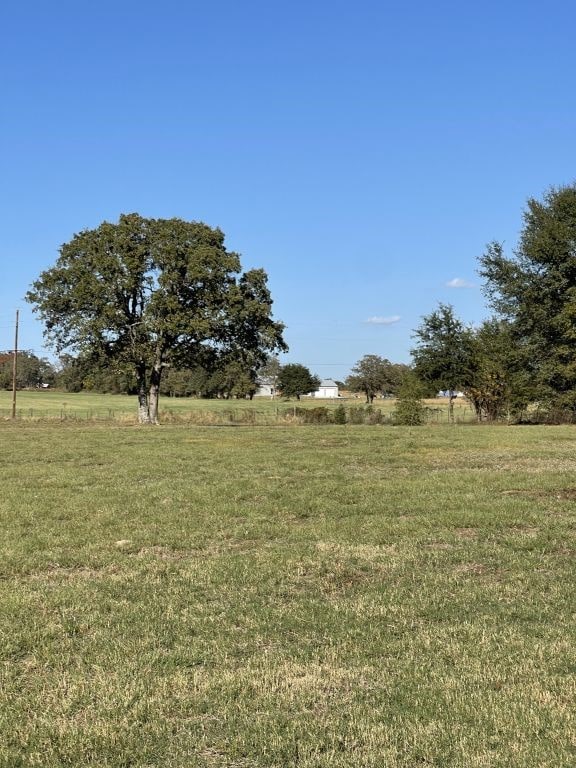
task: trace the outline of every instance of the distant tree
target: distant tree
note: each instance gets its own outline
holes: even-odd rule
[[[351,369],[351,374],[346,381],[346,387],[353,392],[364,392],[367,403],[372,403],[377,394],[391,394],[395,393],[400,383],[405,366],[392,363],[388,360],[376,355],[366,355]]]
[[[480,327],[473,332],[470,374],[464,388],[464,392],[475,409],[478,420],[495,421],[505,417],[518,419],[536,394],[528,351],[522,340],[514,338],[510,323],[495,317],[483,322]]]
[[[46,358],[41,358],[29,349],[18,351],[16,385],[18,389],[39,387],[43,384],[53,385],[55,378],[55,368]],[[10,390],[13,385],[13,373],[14,357],[12,351],[0,352],[0,388]]]
[[[383,392],[384,395],[388,394],[397,396],[400,388],[403,384],[406,378],[412,371],[412,369],[410,365],[399,363],[392,363],[389,379],[387,387]]]
[[[80,392],[84,387],[84,380],[88,370],[82,367],[80,359],[69,353],[64,353],[59,358],[55,382],[56,386],[67,392],[74,393]]]
[[[494,309],[509,322],[513,345],[522,344],[533,382],[537,388],[537,400],[548,400],[556,406],[576,410],[576,184],[549,189],[540,200],[529,198],[524,215],[524,223],[518,245],[512,257],[505,256],[502,245],[496,242],[490,244],[480,261],[480,273],[485,280],[485,291]]]
[[[240,368],[230,391],[230,394],[234,397],[242,399],[245,398],[252,400],[258,388],[252,371]]]
[[[173,397],[188,397],[197,394],[197,389],[199,381],[198,369],[179,369],[171,367],[167,369],[162,378],[161,385],[161,394]],[[207,378],[206,374],[203,381]]]
[[[254,269],[242,274],[239,256],[224,247],[224,233],[202,223],[179,220],[145,219],[136,214],[121,215],[117,224],[105,222],[96,229],[83,231],[62,247],[55,266],[42,273],[26,296],[45,323],[45,336],[58,352],[73,351],[99,358],[103,365],[113,365],[131,372],[136,380],[139,422],[158,423],[158,401],[163,370],[169,365],[182,369],[200,364],[205,353],[226,357],[233,353],[250,354],[255,365],[273,351],[287,349],[282,337],[283,325],[273,321],[271,315],[272,303],[264,270]]]
[[[192,395],[199,397],[210,397],[212,393],[211,393],[209,385],[210,377],[210,372],[202,366],[195,366],[187,372],[189,379],[189,384]]]
[[[473,362],[473,333],[455,315],[452,307],[441,303],[437,310],[424,317],[421,324],[413,334],[418,340],[417,345],[412,351],[415,373],[422,381],[433,384],[436,388],[449,391],[449,418],[453,422],[453,401],[457,391],[465,388],[470,381]]]
[[[220,367],[213,373],[208,382],[208,389],[210,393],[227,399],[231,397],[243,398],[248,397],[252,398],[257,388],[255,381],[256,377],[254,371],[247,367],[240,360],[231,360],[225,365]]]
[[[68,392],[90,391],[113,394],[136,394],[136,383],[135,378],[131,371],[122,365],[117,365],[85,352],[77,356],[66,354],[61,355],[55,381],[56,385]]]
[[[413,371],[407,370],[398,389],[394,417],[394,422],[399,425],[414,426],[420,425],[424,423],[425,413],[423,399],[425,395],[425,388],[423,384],[414,373]]]
[[[209,365],[205,359],[206,366],[197,366],[191,369],[168,368],[162,379],[161,393],[174,397],[181,397],[194,395],[200,397],[243,398],[248,397],[252,398],[257,388],[255,371],[240,359],[232,359],[226,360],[222,358],[216,361],[218,365]]]
[[[273,394],[278,391],[279,388],[278,383],[282,367],[277,356],[273,355],[270,355],[258,370],[257,376],[260,380],[270,384],[273,389]]]
[[[316,376],[312,375],[308,368],[300,364],[287,364],[281,368],[278,381],[278,385],[284,397],[295,397],[299,400],[302,395],[315,391],[320,385],[320,379]]]

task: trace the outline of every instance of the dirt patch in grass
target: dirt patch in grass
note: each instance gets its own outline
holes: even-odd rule
[[[576,500],[576,488],[566,488],[546,493],[542,492],[542,496],[550,497],[551,496],[558,499],[565,500]]]
[[[482,563],[472,561],[467,563],[462,563],[454,568],[454,573],[460,576],[468,575],[473,576],[482,577],[489,580],[500,581],[503,579],[505,572],[503,569],[494,569]]]
[[[152,557],[164,560],[180,560],[190,556],[189,553],[174,550],[164,546],[156,545],[144,547],[132,554],[137,557]]]
[[[529,526],[517,525],[515,526],[511,526],[507,529],[509,533],[520,535],[532,538],[536,537],[540,533],[540,529],[533,526]]]
[[[474,562],[469,563],[464,563],[459,565],[454,569],[456,573],[461,574],[484,575],[488,573],[488,568],[484,565],[480,563]]]
[[[561,500],[576,500],[576,487],[567,487],[569,488],[555,489],[546,489],[542,490],[530,489],[508,489],[501,492],[502,495],[522,496],[528,498],[549,499],[551,498]]]
[[[466,540],[475,539],[478,537],[478,531],[476,528],[466,527],[462,527],[460,528],[456,528],[454,532],[458,537]]]
[[[102,568],[78,567],[63,567],[55,565],[44,570],[32,573],[28,576],[31,581],[62,581],[71,580],[75,581],[88,580],[94,580],[106,578],[121,578],[120,570],[116,565],[107,566]]]
[[[384,558],[397,557],[398,553],[397,548],[393,545],[357,544],[343,544],[332,542],[318,541],[315,546],[319,552],[335,554],[342,556],[355,557],[367,560],[371,560],[379,558]]]

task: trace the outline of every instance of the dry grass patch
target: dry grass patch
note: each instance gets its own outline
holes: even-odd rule
[[[91,581],[103,579],[107,579],[122,578],[121,569],[116,565],[99,568],[82,567],[63,567],[55,565],[42,571],[27,574],[27,578],[32,581],[46,582],[57,581],[73,581],[77,580],[86,581]]]
[[[473,540],[478,538],[479,532],[476,528],[465,527],[454,529],[454,533],[460,538],[466,540]]]

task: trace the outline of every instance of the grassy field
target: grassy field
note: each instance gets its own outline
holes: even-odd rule
[[[7,422],[0,423],[2,446],[0,641],[0,767],[279,768],[564,767],[576,765],[575,556],[576,432],[572,427],[363,427],[257,428],[165,426],[159,429],[67,423]]]
[[[173,420],[210,420],[216,423],[224,423],[232,421],[247,422],[254,420],[259,423],[270,424],[280,421],[295,408],[325,407],[332,409],[343,403],[346,408],[363,406],[364,397],[335,400],[318,400],[311,398],[287,401],[282,399],[256,398],[252,400],[239,400],[180,398],[161,397],[160,402],[160,418],[165,422]],[[114,395],[82,392],[73,394],[49,390],[17,392],[17,417],[21,420],[45,419],[70,420],[113,420],[127,422],[136,421],[137,405],[136,396]],[[426,401],[429,422],[448,423],[448,402],[445,398]],[[456,419],[463,422],[474,421],[474,412],[466,400],[458,399],[455,403]],[[10,418],[12,410],[12,392],[0,391],[0,419]],[[375,400],[374,407],[382,411],[388,419],[395,406],[395,400]]]

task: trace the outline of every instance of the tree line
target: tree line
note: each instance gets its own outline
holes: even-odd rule
[[[413,351],[414,370],[420,380],[434,383],[446,390],[462,389],[475,408],[479,419],[496,420],[505,417],[510,420],[543,419],[551,421],[576,419],[576,184],[548,190],[541,199],[530,198],[524,212],[522,229],[516,249],[506,256],[502,243],[492,241],[479,260],[479,273],[484,281],[484,291],[493,315],[476,328],[467,327],[455,314],[452,307],[441,304],[438,309],[425,317],[415,333],[416,345]]]
[[[237,361],[225,362],[219,367],[166,368],[161,380],[160,394],[167,397],[232,398],[253,398],[263,382],[270,383],[275,394],[297,399],[318,389],[322,380],[302,364],[292,363],[281,365],[277,356],[268,356],[260,366],[251,368]],[[91,356],[62,355],[57,365],[44,358],[40,358],[30,351],[20,351],[18,361],[17,386],[22,389],[27,388],[56,387],[72,393],[83,391],[94,391],[99,393],[137,395],[139,383],[129,367],[109,365]],[[403,364],[394,364],[378,355],[366,355],[354,367],[350,376],[344,381],[337,382],[340,388],[364,395],[367,403],[372,403],[375,397],[395,396],[409,367]],[[0,353],[0,388],[11,389],[13,377],[13,358],[10,352]]]
[[[242,271],[239,255],[226,249],[223,233],[200,222],[143,218],[133,213],[78,234],[61,247],[59,259],[34,282],[26,297],[44,322],[46,340],[60,355],[60,370],[21,377],[29,383],[47,376],[71,392],[85,389],[136,394],[140,422],[157,423],[159,396],[252,397],[261,378],[272,378],[279,392],[294,398],[318,388],[319,379],[300,364],[278,365],[277,353],[287,351],[282,324],[272,318],[272,302],[264,269]],[[407,402],[447,389],[451,413],[455,391],[463,390],[481,420],[522,419],[535,403],[543,414],[576,417],[576,185],[547,190],[542,199],[529,198],[518,244],[510,256],[498,241],[491,242],[478,262],[492,316],[476,328],[463,324],[450,305],[441,304],[415,328],[411,366],[396,364],[377,355],[364,355],[344,383],[350,391],[363,393],[369,404],[378,396],[395,395]],[[5,387],[8,361],[0,359],[0,372]],[[22,356],[31,369],[35,355]]]
[[[16,385],[18,389],[30,389],[39,388],[46,385],[54,385],[57,376],[55,368],[48,359],[39,357],[31,350],[21,350],[18,354],[16,373]],[[2,351],[0,355],[0,389],[12,390],[14,378],[14,362],[13,351]]]

